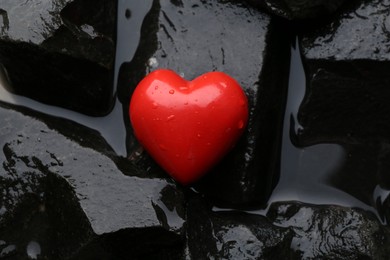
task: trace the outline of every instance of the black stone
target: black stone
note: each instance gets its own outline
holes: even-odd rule
[[[41,256],[52,259],[61,259],[72,256],[84,259],[101,254],[113,259],[154,255],[161,251],[168,255],[180,251],[183,238],[184,210],[184,194],[175,185],[164,179],[142,177],[142,172],[120,159],[114,160],[102,153],[81,144],[60,133],[38,119],[7,108],[0,107],[0,139],[2,147],[0,177],[0,239],[4,245],[0,245],[0,253],[6,251],[25,258],[27,244],[33,240],[40,245]],[[79,138],[101,138],[92,131],[86,136],[79,135]],[[73,131],[83,127],[73,124]],[[121,161],[121,167],[116,166],[115,161]],[[119,169],[127,169],[126,175]],[[15,246],[14,250],[8,250],[10,246]]]
[[[241,85],[248,97],[250,113],[249,124],[243,136],[233,151],[196,187],[218,203],[233,205],[253,204],[265,201],[278,174],[277,163],[280,146],[281,129],[287,85],[289,52],[290,48],[288,34],[280,34],[281,22],[245,4],[232,1],[213,0],[208,2],[188,1],[154,1],[154,4],[143,25],[140,46],[132,62],[121,68],[129,73],[120,80],[129,82],[121,85],[131,86],[119,91],[123,103],[129,102],[131,93],[142,78],[149,72],[159,68],[170,68],[190,80],[208,71],[222,71],[234,77]],[[130,130],[128,140],[130,157],[141,167],[144,165],[154,171],[159,171],[144,153],[140,153],[140,148]]]
[[[282,17],[291,20],[297,20],[317,18],[329,15],[333,13],[339,9],[346,0],[281,0],[247,0],[250,2],[260,7],[265,9],[271,13]]]
[[[365,145],[348,145],[343,146],[345,154],[345,158],[342,163],[338,166],[336,170],[328,175],[325,182],[331,186],[343,191],[348,194],[349,194],[368,205],[375,207],[381,205],[376,205],[375,196],[375,190],[377,186],[387,187],[390,183],[390,182],[386,180],[388,175],[387,173],[389,168],[384,168],[380,169],[382,161],[381,157],[386,155],[386,151],[381,149],[381,146],[370,144]]]
[[[390,108],[388,101],[390,97],[390,77],[388,71],[390,56],[389,46],[390,42],[390,11],[389,7],[390,1],[362,1],[351,6],[329,23],[318,28],[305,33],[301,40],[304,67],[306,71],[307,84],[305,97],[301,105],[298,116],[299,123],[302,127],[297,138],[298,145],[306,146],[317,143],[330,142],[353,144],[361,144],[369,142],[376,143],[382,142],[389,143],[390,137]]]
[[[5,68],[9,81],[9,88],[12,92],[32,98],[44,103],[63,107],[91,115],[104,115],[110,111],[113,100],[113,81],[116,34],[116,1],[94,0],[83,1],[79,0],[56,0],[48,2],[13,0],[5,0],[0,2],[0,62]]]
[[[187,217],[187,229],[188,257],[191,259],[290,259],[294,254],[290,249],[291,241],[294,235],[292,229],[275,226],[264,216],[232,211],[224,212],[213,212],[207,208],[206,203],[197,199],[193,199],[189,203]]]
[[[390,231],[387,227],[382,225],[373,213],[359,209],[355,209],[336,206],[317,206],[292,202],[273,203],[267,215],[274,224],[281,227],[292,228],[295,234],[292,240],[291,247],[298,255],[297,259],[388,259],[390,248]]]

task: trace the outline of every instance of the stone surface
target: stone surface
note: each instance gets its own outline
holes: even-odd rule
[[[316,143],[331,142],[354,144],[388,142],[390,138],[390,123],[389,119],[390,107],[387,102],[390,97],[389,78],[388,68],[390,57],[389,44],[390,46],[389,7],[390,1],[362,1],[351,6],[329,23],[305,33],[301,40],[302,47],[303,61],[307,76],[307,92],[299,110],[298,119],[302,128],[298,136],[298,144],[306,146]]]
[[[274,224],[280,227],[288,228],[292,228],[295,233],[290,246],[297,254],[294,259],[387,259],[390,252],[390,231],[388,227],[382,226],[374,214],[363,210],[333,206],[316,206],[305,204],[290,202],[273,203],[267,215]]]
[[[390,184],[386,179],[388,175],[387,173],[389,168],[386,167],[381,169],[379,169],[385,165],[381,164],[385,161],[380,157],[385,156],[385,150],[382,151],[381,146],[372,144],[368,145],[343,145],[345,156],[339,166],[325,178],[326,180],[326,184],[353,196],[367,205],[375,207],[379,206],[375,200],[377,195],[375,189],[379,186],[385,187]]]
[[[102,115],[108,113],[112,105],[113,99],[113,65],[115,54],[115,27],[116,3],[112,0],[108,1],[52,0],[39,1],[5,0],[0,3],[0,62],[5,68],[8,74],[11,90],[18,94],[30,97],[44,103],[56,105],[91,115]]]
[[[121,68],[129,73],[121,79],[129,83],[122,85],[131,86],[119,91],[123,103],[129,102],[131,93],[141,79],[149,72],[158,68],[170,68],[190,80],[208,71],[222,71],[234,77],[241,85],[249,99],[250,114],[249,123],[246,131],[234,150],[215,169],[210,175],[200,182],[197,188],[221,204],[237,205],[252,204],[266,199],[277,176],[277,163],[280,146],[280,134],[286,90],[286,80],[288,71],[289,39],[287,35],[278,33],[281,24],[269,16],[245,4],[228,1],[213,0],[208,2],[188,1],[155,1],[151,11],[146,18],[143,26],[140,46],[132,62]],[[152,171],[158,171],[145,154],[140,152],[140,148],[130,130],[129,135],[129,155],[141,168],[143,164]]]
[[[163,179],[142,178],[143,173],[137,170],[128,162],[122,162],[119,169],[115,162],[122,159],[113,159],[91,148],[84,146],[51,128],[41,121],[18,112],[0,107],[0,131],[2,150],[0,157],[2,164],[0,171],[0,239],[8,246],[0,249],[11,251],[9,246],[15,245],[15,254],[21,257],[25,254],[27,242],[34,241],[41,245],[42,255],[49,258],[66,257],[78,252],[83,256],[89,256],[91,250],[104,244],[104,248],[98,250],[110,256],[139,255],[153,254],[161,248],[180,245],[184,219],[184,195],[175,185]],[[78,139],[87,138],[99,140],[100,136],[91,131],[87,137],[79,135]],[[73,131],[83,127],[73,124]],[[86,255],[84,247],[89,248]],[[126,172],[120,171],[126,167]],[[139,244],[133,249],[133,244]]]
[[[132,90],[145,74],[155,69],[165,67],[174,69],[189,80],[209,70],[222,70],[235,77],[248,95],[251,108],[251,119],[246,133],[239,144],[210,175],[195,185],[195,190],[177,187],[142,150],[132,135],[127,120],[129,158],[118,157],[98,132],[61,118],[55,118],[19,107],[0,103],[0,259],[175,259],[387,259],[390,252],[390,231],[372,212],[346,207],[285,202],[274,203],[258,215],[236,210],[225,210],[214,206],[225,206],[238,208],[259,207],[265,203],[279,172],[278,165],[290,43],[288,32],[290,25],[237,1],[160,1],[156,0],[143,25],[140,46],[133,61],[121,67],[119,96],[126,112]],[[308,80],[307,94],[298,114],[297,128],[302,127],[292,141],[301,148],[316,143],[342,143],[342,161],[324,181],[315,170],[313,178],[354,197],[365,205],[376,206],[378,215],[387,224],[390,218],[389,179],[388,175],[390,146],[388,141],[387,106],[389,77],[386,72],[388,63],[388,1],[372,0],[350,5],[347,11],[328,24],[306,32],[300,41]],[[72,0],[48,1],[11,1],[0,2],[0,57],[4,58],[9,50],[18,49],[22,62],[15,63],[14,73],[22,73],[21,68],[34,72],[31,68],[38,63],[43,71],[52,66],[50,57],[59,57],[79,69],[93,64],[107,72],[112,69],[112,58],[76,48],[82,46],[95,46],[89,40],[78,46],[85,34],[97,34],[112,39],[110,21],[85,14],[98,14],[114,2]],[[36,17],[36,11],[18,18],[45,22],[53,36],[13,23],[11,4],[23,8],[42,8],[43,17]],[[137,29],[152,1],[146,1],[122,12],[127,21]],[[292,157],[302,169],[319,169],[309,167],[330,158],[321,153],[312,156]],[[76,109],[60,103],[52,92],[42,92],[58,105]],[[273,6],[275,11],[288,7],[287,1]],[[74,48],[65,51],[56,49],[62,43]],[[324,1],[311,1],[313,10]],[[34,62],[22,64],[32,54]],[[45,47],[48,55],[37,58]],[[97,69],[92,74],[96,77],[103,74]],[[84,3],[91,9],[84,14]],[[83,37],[67,37],[80,33]],[[42,41],[39,35],[51,38]],[[133,56],[130,51],[124,60]],[[58,17],[52,21],[46,17]]]
[[[265,9],[271,13],[282,17],[291,20],[299,20],[304,19],[317,18],[331,14],[335,12],[346,0],[281,0],[248,0],[248,1]]]
[[[294,234],[291,229],[275,226],[264,216],[232,211],[222,212],[213,212],[207,207],[207,203],[198,199],[194,199],[189,201],[187,216],[187,235],[188,259],[291,259],[293,253],[290,249],[290,244]]]

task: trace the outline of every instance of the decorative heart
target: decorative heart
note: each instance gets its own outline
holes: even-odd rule
[[[189,184],[197,180],[210,170],[235,144],[243,132],[248,120],[248,103],[247,98],[240,86],[234,79],[222,72],[208,72],[191,81],[187,81],[171,70],[156,70],[148,75],[138,84],[131,99],[129,113],[135,136],[144,148],[154,159],[157,163],[177,181],[184,185]]]

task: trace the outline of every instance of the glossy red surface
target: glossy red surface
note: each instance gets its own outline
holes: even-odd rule
[[[246,127],[248,116],[248,105],[247,98],[240,86],[234,79],[222,72],[208,72],[191,81],[187,81],[171,70],[157,70],[146,76],[139,84],[134,91],[129,108],[130,119],[134,130],[134,134],[142,145],[158,164],[177,181],[184,185],[189,184],[197,180],[205,174],[233,147]]]

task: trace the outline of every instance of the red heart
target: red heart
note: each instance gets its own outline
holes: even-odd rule
[[[140,82],[133,93],[129,110],[130,118],[136,138],[157,163],[177,181],[185,185],[197,180],[213,167],[232,148],[243,132],[248,120],[248,105],[247,98],[240,86],[234,79],[222,72],[210,72],[202,75],[192,81],[186,81],[174,72],[169,70],[158,70],[151,73]]]

